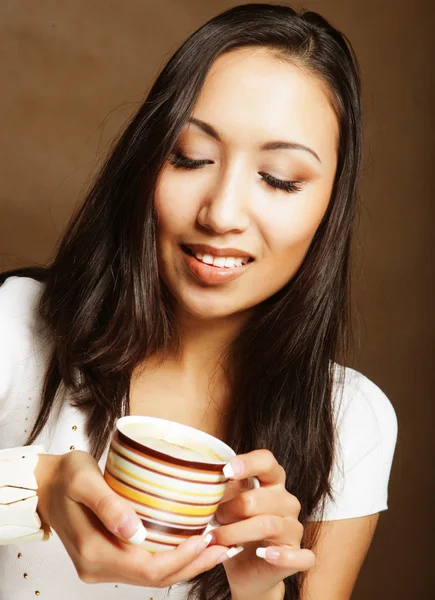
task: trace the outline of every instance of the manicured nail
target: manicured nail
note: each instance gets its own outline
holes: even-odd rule
[[[227,552],[221,555],[216,562],[216,564],[222,563],[223,562],[228,559],[233,557],[240,553],[244,550],[244,546],[238,546],[236,547],[230,548]]]
[[[132,512],[125,515],[121,522],[119,524],[114,531],[115,534],[132,543],[142,543],[146,537],[146,530],[143,525],[136,513]],[[134,541],[136,540],[141,540],[138,542]]]
[[[147,531],[145,527],[144,527],[142,523],[140,523],[135,532],[128,540],[131,544],[138,545],[142,544],[145,540],[147,536]]]
[[[240,459],[235,458],[228,462],[223,469],[224,475],[228,478],[232,478],[240,475],[243,473],[244,465]]]
[[[280,554],[280,552],[275,550],[272,550],[268,547],[258,547],[256,550],[256,555],[261,558],[266,559],[275,560],[279,558]]]
[[[203,540],[199,545],[197,548],[197,552],[198,554],[202,552],[211,542],[213,539],[213,535],[210,533],[209,533],[205,535],[205,538],[203,535]]]

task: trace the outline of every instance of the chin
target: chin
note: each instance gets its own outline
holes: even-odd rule
[[[212,302],[206,298],[200,299],[184,298],[179,298],[177,301],[184,311],[198,319],[204,320],[208,320],[228,317],[238,311],[237,308],[226,301],[222,304],[222,299]]]
[[[237,314],[242,313],[252,307],[236,299],[231,300],[231,296],[220,293],[215,295],[206,293],[206,290],[188,294],[175,294],[175,302],[187,313],[197,319],[202,320],[210,320],[227,318]]]

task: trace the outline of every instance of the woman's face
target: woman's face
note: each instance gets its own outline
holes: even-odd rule
[[[336,116],[321,85],[304,70],[283,62],[265,50],[248,48],[219,56],[209,72],[189,122],[180,134],[176,148],[177,155],[171,157],[160,174],[155,192],[155,207],[157,215],[158,257],[161,276],[181,308],[197,318],[208,319],[227,316],[249,310],[281,289],[294,275],[303,261],[316,230],[328,206],[336,169],[338,128]],[[288,185],[280,182],[300,182],[289,184],[289,190],[274,187]]]

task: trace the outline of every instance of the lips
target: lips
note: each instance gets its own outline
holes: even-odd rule
[[[242,276],[251,265],[254,259],[241,266],[233,267],[223,267],[207,264],[198,259],[187,246],[182,246],[181,248],[184,261],[189,273],[199,282],[211,285],[216,285],[226,283],[234,280]]]

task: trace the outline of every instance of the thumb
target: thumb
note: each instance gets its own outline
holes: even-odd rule
[[[104,479],[100,480],[106,489],[101,489],[98,497],[94,497],[93,506],[88,506],[96,515],[105,526],[111,532],[122,540],[127,541],[133,544],[140,545],[147,538],[147,531],[139,517],[129,503],[123,499],[107,485]]]
[[[73,490],[70,496],[73,500],[82,504],[92,511],[109,531],[123,541],[127,541],[133,544],[140,545],[146,538],[147,532],[140,519],[131,505],[114,491],[110,487],[105,480],[96,462],[89,461],[86,466],[82,463],[78,476],[73,479]]]

